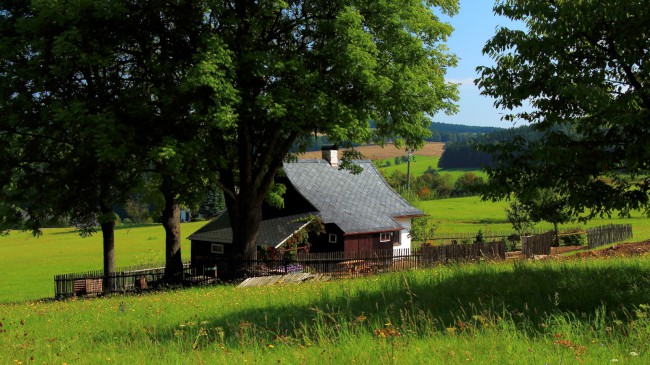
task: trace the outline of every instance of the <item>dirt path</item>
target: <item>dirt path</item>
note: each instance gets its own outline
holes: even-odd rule
[[[587,250],[580,252],[573,256],[577,258],[587,258],[610,257],[639,256],[647,254],[650,250],[650,241],[644,241],[633,243],[617,244],[611,247],[605,249],[589,251]]]
[[[631,243],[617,244],[605,249],[597,250],[588,250],[586,246],[570,246],[552,247],[550,256],[543,258],[569,259],[582,258],[618,257],[631,256],[638,255],[636,256],[644,255],[650,252],[650,241]],[[507,252],[507,259],[525,259],[521,251],[516,252]],[[578,252],[575,255],[561,256],[561,254],[574,251]]]

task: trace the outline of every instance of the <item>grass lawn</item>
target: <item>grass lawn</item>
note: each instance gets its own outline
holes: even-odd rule
[[[54,293],[53,275],[102,269],[102,242],[100,232],[88,238],[82,238],[70,229],[46,229],[41,237],[33,237],[27,232],[13,232],[8,236],[0,238],[0,303],[20,300],[53,297]],[[421,202],[420,208],[432,217],[438,226],[437,235],[445,237],[455,233],[477,233],[480,228],[486,236],[493,232],[511,231],[511,225],[506,223],[504,210],[508,203],[503,201],[495,203],[481,201],[479,197],[464,197]],[[161,225],[155,224],[136,227],[119,227],[116,231],[116,259],[118,267],[150,263],[164,263],[164,231]],[[613,223],[632,223],[634,236],[631,241],[640,241],[650,239],[650,219],[637,212],[630,218],[596,219],[581,227],[598,226]],[[186,237],[205,224],[206,222],[182,223],[182,236]],[[183,260],[190,260],[190,242],[185,239],[182,243]],[[535,228],[552,229],[552,224],[540,223]],[[578,223],[570,223],[561,227],[577,227]]]
[[[0,237],[0,302],[49,297],[54,296],[54,275],[103,269],[101,231],[88,238],[82,238],[71,229],[44,229],[42,237],[34,237],[28,232],[13,232],[8,236]],[[125,226],[117,227],[115,234],[115,245],[116,267],[150,263],[164,263],[165,232],[161,225],[153,224],[130,228]],[[207,222],[193,222],[181,224],[182,236],[185,238]],[[182,254],[184,261],[190,259],[190,242],[184,238]]]

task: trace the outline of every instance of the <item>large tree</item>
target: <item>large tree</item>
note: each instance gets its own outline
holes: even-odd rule
[[[132,29],[133,37],[127,40],[123,52],[131,60],[130,77],[146,97],[146,102],[141,105],[136,104],[145,120],[138,125],[139,133],[145,136],[147,154],[139,157],[146,160],[147,168],[165,201],[162,211],[161,221],[165,231],[166,281],[178,280],[182,271],[180,219],[180,204],[195,205],[208,189],[214,187],[215,163],[220,160],[215,154],[210,135],[220,132],[214,127],[232,115],[227,103],[235,96],[231,86],[223,83],[223,77],[216,77],[211,80],[211,91],[218,93],[218,97],[210,101],[210,115],[199,113],[207,109],[202,105],[205,86],[200,80],[204,67],[223,69],[227,59],[201,53],[208,48],[213,53],[218,52],[218,46],[209,46],[211,29],[206,20],[208,2],[191,0],[166,0],[145,2],[124,0],[129,22],[120,26]]]
[[[484,52],[495,60],[495,66],[479,67],[481,75],[477,82],[483,94],[496,98],[495,106],[512,110],[529,102],[533,110],[513,113],[507,118],[529,122],[543,135],[537,140],[517,137],[512,140],[483,145],[483,149],[493,154],[496,165],[488,170],[490,188],[483,197],[497,199],[507,197],[512,193],[525,200],[541,188],[558,194],[574,216],[585,214],[585,218],[619,209],[625,214],[631,209],[648,208],[648,192],[650,188],[650,149],[647,142],[650,137],[650,9],[646,1],[583,0],[579,1],[548,0],[542,1],[531,0],[511,1],[498,1],[494,8],[495,12],[526,25],[524,30],[501,28],[485,46]]]
[[[3,214],[26,219],[26,227],[37,233],[45,220],[59,217],[68,219],[85,233],[90,233],[98,223],[103,233],[104,270],[107,274],[114,271],[114,205],[123,202],[129,189],[139,178],[139,161],[133,157],[139,154],[138,134],[134,132],[135,116],[129,116],[124,102],[140,98],[139,93],[131,87],[123,61],[114,56],[114,50],[119,49],[120,39],[130,35],[124,29],[113,27],[124,17],[119,4],[81,1],[72,6],[44,1],[40,2],[8,1],[0,4],[0,115],[0,149],[2,156],[2,172],[0,180],[0,199],[5,208]]]
[[[109,207],[123,199],[134,184],[132,177],[145,172],[154,173],[166,202],[163,219],[167,234],[167,260],[176,273],[180,259],[177,205],[188,191],[197,192],[216,175],[233,223],[236,250],[253,254],[264,199],[276,202],[281,188],[273,185],[275,175],[293,145],[305,146],[315,133],[326,133],[333,142],[394,140],[416,148],[428,133],[429,116],[441,111],[454,112],[457,87],[444,81],[445,69],[456,62],[443,43],[453,29],[434,14],[434,8],[453,15],[457,10],[457,1],[268,1],[100,1],[82,0],[59,2],[3,2],[3,68],[0,72],[4,89],[2,111],[8,115],[1,134],[11,147],[2,151],[17,161],[3,185],[10,202],[31,202],[43,195],[33,179],[20,177],[26,171],[47,171],[55,182],[66,184],[60,169],[73,167],[98,178],[88,181],[71,178],[69,186],[77,201],[88,206],[89,218],[97,214],[99,205]],[[37,152],[23,163],[17,155],[47,136],[53,147],[44,163]],[[102,183],[117,195],[100,204],[83,189],[99,192]],[[71,156],[87,156],[84,163],[65,165]],[[57,214],[77,212],[78,208],[56,208]],[[66,143],[84,137],[72,151]],[[73,199],[63,194],[51,197],[66,202]],[[50,161],[53,155],[62,163],[55,166]],[[34,194],[18,197],[27,190]],[[56,207],[44,201],[43,207]]]
[[[204,40],[206,4],[189,0],[169,1],[82,1],[3,2],[0,12],[2,16],[2,60],[0,74],[3,90],[0,108],[4,117],[0,125],[2,152],[8,163],[3,165],[2,191],[5,216],[15,217],[17,208],[26,209],[31,229],[37,230],[45,218],[71,215],[73,224],[86,227],[88,232],[99,221],[104,237],[104,268],[106,273],[114,271],[113,206],[124,202],[133,187],[140,184],[144,172],[148,180],[156,182],[165,200],[162,219],[166,232],[167,277],[177,276],[181,268],[179,202],[192,201],[213,174],[206,166],[202,146],[210,124],[190,112],[198,89],[193,87],[192,75],[195,57]],[[217,120],[218,113],[212,113],[212,121]]]
[[[457,0],[422,1],[383,0],[371,1],[342,0],[322,1],[256,1],[214,1],[206,17],[212,29],[210,45],[217,51],[205,50],[202,77],[205,86],[212,87],[213,80],[226,80],[236,90],[236,99],[232,104],[232,119],[223,123],[212,137],[218,153],[211,157],[219,160],[217,171],[232,224],[235,251],[251,255],[255,254],[262,204],[272,190],[274,177],[294,144],[304,146],[315,133],[326,134],[331,142],[370,141],[381,142],[389,138],[416,148],[428,134],[429,116],[441,111],[453,112],[457,93],[457,86],[444,81],[445,69],[454,65],[455,60],[443,43],[452,31],[451,25],[440,21],[435,11],[453,14],[457,11]],[[229,61],[225,69],[211,67],[210,57],[227,57]],[[221,101],[221,92],[213,92],[210,100]],[[369,128],[372,120],[376,129]]]

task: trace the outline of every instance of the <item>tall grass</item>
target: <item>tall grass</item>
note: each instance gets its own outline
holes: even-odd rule
[[[38,302],[0,305],[0,349],[0,363],[78,363],[245,363],[412,363],[608,363],[614,360],[642,364],[650,360],[647,343],[650,333],[650,275],[650,257],[628,259],[536,263],[460,265],[336,282],[264,287],[235,288],[230,286],[198,288],[165,293],[60,302]]]

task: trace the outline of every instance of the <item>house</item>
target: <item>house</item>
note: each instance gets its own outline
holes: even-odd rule
[[[355,174],[338,168],[338,155],[336,147],[325,147],[322,160],[301,160],[283,164],[284,176],[277,181],[286,184],[285,207],[281,209],[265,205],[263,211],[257,245],[261,247],[268,246],[279,248],[296,233],[307,225],[309,217],[319,216],[324,224],[326,233],[310,237],[310,252],[331,252],[342,251],[348,253],[381,249],[399,249],[410,248],[411,242],[409,232],[412,218],[424,215],[422,211],[412,206],[389,186],[371,162],[367,160],[353,161],[363,169],[361,173]],[[221,256],[229,254],[232,236],[228,214],[225,212],[188,237],[192,244],[192,265],[203,266],[210,265]]]

